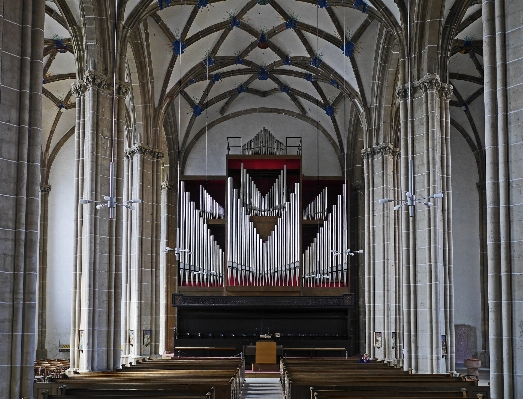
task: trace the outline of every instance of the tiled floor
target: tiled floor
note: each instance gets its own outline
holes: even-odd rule
[[[242,399],[254,399],[258,398],[269,399],[282,399],[282,394],[278,378],[246,378],[246,380],[242,395]]]

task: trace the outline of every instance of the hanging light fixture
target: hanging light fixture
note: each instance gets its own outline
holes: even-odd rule
[[[101,209],[105,207],[109,208],[109,219],[115,219],[115,210],[117,206],[122,206],[130,210],[134,210],[136,208],[131,204],[143,202],[139,199],[134,199],[123,202],[117,202],[115,191],[115,152],[116,118],[116,78],[117,72],[116,68],[117,56],[118,22],[118,1],[115,1],[115,12],[113,46],[113,78],[112,99],[112,121],[110,142],[111,156],[109,175],[109,195],[104,196],[104,201],[97,201],[89,199],[80,199],[79,202],[82,206],[91,203],[97,203],[96,208]]]
[[[181,117],[181,88],[178,94],[178,102],[177,135],[177,209],[177,224],[180,220],[181,186],[181,180],[180,176],[181,172],[181,164],[180,160],[181,156],[180,145]],[[178,248],[180,247],[172,248],[166,245],[165,252],[174,252],[176,260],[180,261],[180,254],[185,253],[188,255],[192,254],[192,250],[185,248]],[[182,79],[183,61],[183,51],[176,54],[179,58],[180,62],[179,75],[179,82],[181,83]],[[197,117],[203,112],[203,108],[199,104],[198,100],[192,109],[193,114]],[[206,53],[206,58],[202,61],[207,68],[214,63],[210,53]],[[205,6],[208,4],[203,5],[203,2],[198,1],[198,8],[201,9],[200,5]],[[195,79],[192,77],[189,83],[195,83]],[[178,13],[179,18],[182,13]],[[179,241],[179,236],[177,236],[177,240]]]
[[[429,199],[442,199],[444,195],[442,192],[430,195],[427,197],[417,196],[415,192],[415,187],[414,160],[412,159],[412,155],[409,155],[408,176],[408,191],[405,193],[406,199],[397,201],[392,199],[386,198],[378,200],[381,205],[390,202],[394,202],[398,203],[394,207],[394,212],[405,206],[407,206],[409,210],[409,217],[415,217],[415,208],[417,204],[422,204],[428,207],[432,207],[434,205]],[[413,153],[412,142],[412,128],[411,124],[412,116],[411,102],[412,74],[411,57],[412,59],[411,50],[410,15],[410,1],[408,2],[407,23],[407,69],[408,77],[407,110],[407,127],[409,146],[409,150]]]
[[[339,251],[335,250],[331,250],[331,253],[333,253],[333,256],[337,256],[346,255],[354,256],[356,254],[363,254],[364,252],[363,250],[359,250],[353,251],[350,249],[345,249],[347,250]]]

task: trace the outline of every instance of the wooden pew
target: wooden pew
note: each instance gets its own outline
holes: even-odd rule
[[[136,399],[141,398],[181,399],[213,399],[213,394],[210,390],[206,393],[202,392],[173,392],[145,390],[128,390],[122,389],[120,390],[71,390],[64,395],[58,394],[43,394],[41,399],[78,399],[95,398],[100,399],[123,398]]]
[[[398,399],[402,398],[411,399],[442,399],[463,398],[467,398],[467,394],[466,390],[453,391],[431,390],[433,391],[413,390],[410,391],[399,388],[391,391],[390,389],[382,390],[360,391],[333,389],[317,389],[311,386],[311,399],[360,399],[379,398]]]
[[[467,392],[476,397],[476,394],[482,394],[484,399],[488,398],[488,387],[478,387],[476,381],[466,381],[462,378],[443,374],[411,374],[398,368],[394,368],[382,363],[372,362],[368,364],[360,364],[357,359],[329,359],[313,360],[307,359],[282,359],[280,366],[280,380],[285,399],[301,399],[308,396],[312,399],[325,398],[333,399],[338,398],[402,397],[405,392],[410,392],[409,397],[430,398],[441,393],[441,398],[454,397],[466,397]]]
[[[130,390],[135,390],[130,393],[143,392],[149,392],[159,397],[172,397],[187,396],[192,392],[197,393],[198,397],[205,397],[210,391],[213,399],[239,399],[244,382],[244,360],[236,358],[232,359],[228,358],[221,361],[216,359],[183,361],[175,360],[163,360],[159,361],[149,360],[140,362],[136,365],[113,372],[92,372],[75,374],[60,380],[64,385],[63,396],[69,397],[73,395],[85,397],[109,397],[108,392],[127,392],[120,397],[126,397]]]

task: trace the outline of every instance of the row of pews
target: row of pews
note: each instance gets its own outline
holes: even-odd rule
[[[54,379],[61,378],[65,372],[65,371],[69,369],[70,365],[69,359],[38,359],[34,361],[34,382],[48,382],[50,378]]]
[[[489,399],[489,387],[483,386],[478,386],[477,380],[467,380],[462,377],[456,377],[444,374],[413,374],[380,362],[358,363],[359,359],[314,359],[287,358],[280,361],[280,380],[284,399],[356,399],[384,398],[393,399],[408,398],[431,399],[462,398],[470,398]]]
[[[65,375],[58,379],[50,379],[46,389],[46,384],[35,384],[35,398],[42,399],[80,399],[93,398],[100,399],[123,398],[204,399],[240,399],[245,377],[245,366],[244,359],[236,358],[196,358],[192,359],[158,360],[148,359],[138,361],[134,364],[117,371],[76,373]]]

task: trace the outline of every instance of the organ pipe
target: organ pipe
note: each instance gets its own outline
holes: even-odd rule
[[[227,256],[227,265],[229,269],[229,285],[279,286],[295,286],[299,285],[300,267],[300,253],[299,249],[300,235],[299,213],[300,188],[298,182],[294,186],[294,192],[290,193],[288,201],[286,201],[286,169],[283,170],[268,194],[264,196],[260,193],[247,172],[242,165],[241,172],[241,182],[239,190],[234,188],[232,176],[228,178],[227,187],[228,209],[227,241],[230,245]],[[255,228],[249,216],[279,216],[273,231],[265,242],[259,235]]]
[[[180,182],[180,218],[178,230],[177,247],[190,249],[192,253],[181,252],[179,260],[179,277],[180,285],[215,286],[223,286],[224,280],[224,250],[220,248],[208,227],[207,220],[208,213],[197,210],[195,202],[191,201],[189,193],[185,191],[185,187],[184,182]],[[208,204],[213,204],[209,200]],[[213,209],[219,209],[213,206]]]
[[[308,220],[322,220],[326,218],[328,206],[327,189],[328,188],[324,188],[318,195],[306,208],[303,212],[303,219]]]
[[[343,195],[338,195],[336,205],[333,205],[331,213],[328,213],[311,245],[304,252],[303,275],[303,285],[307,287],[339,287],[347,285],[348,271],[348,262],[346,219],[347,215],[345,196],[346,185],[343,185]],[[321,192],[317,199],[321,197]]]

